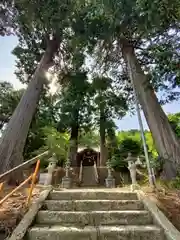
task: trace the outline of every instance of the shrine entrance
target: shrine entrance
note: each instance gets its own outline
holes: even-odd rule
[[[98,166],[99,164],[99,157],[100,153],[95,150],[90,148],[84,148],[86,149],[80,148],[79,150],[78,148],[77,159],[77,166],[80,167],[82,162],[83,167],[84,166],[93,166],[95,162]]]
[[[78,149],[77,160],[77,165],[79,168],[79,181],[81,185],[86,186],[95,186],[98,184],[99,180],[98,172],[97,169],[97,165],[99,165],[99,152],[94,149],[90,148],[86,148],[82,149]]]

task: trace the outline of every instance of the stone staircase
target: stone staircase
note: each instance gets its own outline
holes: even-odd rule
[[[121,192],[114,189],[73,189],[75,190],[53,191],[51,192],[48,198],[44,203],[43,208],[38,213],[34,225],[28,230],[26,239],[31,240],[90,240],[164,240],[163,233],[161,229],[153,224],[153,220],[149,212],[145,210],[142,202],[138,200],[136,193],[128,192]]]

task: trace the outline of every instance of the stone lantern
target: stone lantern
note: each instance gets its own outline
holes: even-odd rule
[[[71,188],[71,181],[72,183],[70,176],[69,177],[70,167],[70,162],[69,157],[66,162],[65,169],[65,175],[62,179],[62,187],[65,188]]]
[[[106,187],[109,188],[115,188],[115,180],[112,174],[112,170],[111,165],[109,160],[107,163],[107,165],[108,175],[106,179],[105,178]]]
[[[52,157],[47,160],[49,163],[47,168],[48,172],[47,177],[45,181],[45,185],[51,185],[52,183],[53,172],[56,167],[58,161],[57,160],[55,156],[55,154],[53,154]]]
[[[136,164],[137,158],[133,157],[131,153],[128,153],[128,158],[127,156],[126,160],[128,163],[128,168],[130,172],[131,181],[132,181],[131,189],[132,191],[137,190],[139,189],[139,185],[137,184],[136,173]]]

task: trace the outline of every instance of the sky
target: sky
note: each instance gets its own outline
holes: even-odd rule
[[[23,86],[20,82],[16,77],[14,73],[15,69],[16,69],[15,64],[16,59],[14,55],[13,57],[12,51],[17,44],[18,42],[16,37],[15,36],[1,37],[0,35],[0,81],[7,81],[12,83],[16,89],[22,88]],[[138,119],[136,114],[132,116],[131,116],[127,114],[122,120],[118,120],[117,119],[116,124],[119,130],[139,129]],[[176,102],[174,102],[170,104],[166,104],[163,108],[166,113],[175,113],[180,111],[180,101]],[[143,113],[141,113],[144,127],[144,129],[148,129],[148,127],[145,119]]]

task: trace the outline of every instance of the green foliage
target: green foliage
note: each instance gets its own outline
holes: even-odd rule
[[[101,111],[101,109],[103,109],[105,116],[106,120],[110,121],[115,118],[119,118],[120,119],[125,115],[128,108],[125,97],[117,91],[116,92],[116,88],[113,83],[113,79],[109,78],[101,77],[94,77],[92,85],[92,87],[94,90],[95,95],[94,97],[95,109],[97,109],[97,111]]]
[[[141,138],[140,131],[136,129],[132,129],[134,130],[122,131],[118,132],[117,136],[118,142],[119,145],[121,142],[122,141],[125,139],[130,138],[134,140],[135,141],[140,142],[141,140]]]
[[[15,90],[11,84],[7,82],[0,82],[0,130],[2,129],[9,120],[20,99],[24,91],[23,89],[19,90]]]
[[[56,98],[42,94],[42,97],[40,101],[37,109],[32,121],[28,134],[24,150],[24,157],[26,160],[30,158],[36,156],[34,155],[36,151],[36,150],[40,148],[45,145],[43,127],[47,126],[51,126],[51,127],[55,126],[58,118],[57,108],[56,110],[55,106]],[[13,87],[10,83],[5,82],[1,82],[0,85],[0,126],[1,132],[5,127],[13,113],[18,104],[19,101],[22,96],[24,89],[16,90]]]
[[[14,6],[14,1],[12,0],[1,0],[0,11],[0,36],[7,36],[14,33],[15,30],[17,26],[15,20],[17,13],[16,8]]]
[[[100,139],[98,134],[94,131],[89,131],[87,132],[81,132],[81,134],[80,134],[78,142],[79,146],[81,146],[89,148],[98,147],[99,145]]]
[[[24,155],[25,159],[28,159],[36,155],[36,150],[45,146],[45,141],[44,137],[45,137],[44,127],[55,127],[57,124],[58,114],[57,110],[55,106],[56,98],[49,96],[47,96],[43,94],[38,106],[38,107],[32,121],[28,134],[24,150]]]
[[[45,136],[44,139],[45,143],[46,144],[35,152],[37,154],[38,154],[46,150],[49,150],[50,154],[50,155],[55,154],[56,157],[60,165],[61,165],[67,160],[69,144],[69,135],[66,133],[59,133],[55,128],[51,127],[44,127],[42,130]]]
[[[132,156],[136,157],[140,155],[141,153],[142,155],[142,148],[140,142],[138,142],[130,138],[129,138],[122,140],[120,144],[120,151],[121,157],[125,158],[125,156],[126,158],[129,151],[132,155]]]
[[[114,122],[115,121],[110,120],[112,121],[108,121],[106,124],[107,132],[107,138],[106,136],[107,143],[107,147],[109,151],[110,155],[110,156],[114,153],[115,153],[118,148],[118,144],[116,136],[116,126]]]
[[[159,176],[162,172],[163,167],[165,159],[163,159],[160,157],[154,157],[149,154],[150,164],[151,166],[154,170],[156,176],[159,177]],[[144,158],[144,162],[145,166],[147,166],[145,160]]]
[[[119,93],[113,83],[113,79],[105,77],[96,77],[98,76],[94,77],[92,83],[92,87],[94,94],[93,102],[95,119],[94,117],[94,119],[97,126],[99,127],[100,131],[100,135],[101,143],[105,144],[105,137],[109,136],[110,141],[112,142],[113,134],[114,123],[113,120],[115,118],[121,119],[126,113],[128,109],[124,95]],[[109,153],[111,156],[111,153],[112,149]]]
[[[131,45],[137,50],[136,54],[144,70],[149,73],[149,78],[156,91],[163,91],[163,96],[160,103],[170,102],[179,98],[179,94],[176,88],[174,87],[179,86],[180,73],[178,65],[179,59],[179,50],[180,45],[179,36],[179,27],[178,23],[180,18],[180,5],[178,0],[173,1],[167,0],[159,0],[151,2],[149,0],[127,1],[103,1],[88,1],[78,14],[83,16],[80,22],[82,33],[82,41],[90,47],[93,58],[92,70],[96,69],[97,72],[102,72],[112,77],[116,80],[116,85],[121,83],[121,89],[130,91],[128,96],[132,101],[132,90],[127,77],[126,67],[122,55],[121,47],[123,46]],[[79,36],[80,32],[75,28],[75,33]],[[94,25],[94,29],[90,27]]]
[[[73,15],[75,14],[76,8],[76,1],[72,0],[61,0],[63,1],[53,0],[54,1],[47,0],[39,1],[17,0],[15,2],[15,6],[18,12],[16,20],[18,24],[18,28],[17,35],[19,39],[19,43],[13,52],[17,59],[16,63],[17,67],[16,74],[19,80],[24,83],[29,83],[30,80],[41,58],[49,43],[52,38],[57,40],[60,50],[56,57],[56,64],[57,76],[62,69],[65,62],[66,66],[70,63],[68,59],[72,59],[71,53],[75,51],[76,45],[72,50],[72,45],[71,43],[73,35],[73,32],[71,28],[71,19],[74,19]]]
[[[171,190],[172,188],[179,189],[180,189],[180,172],[178,172],[176,177],[173,181],[172,179],[168,184],[168,186]]]
[[[180,9],[179,1],[161,0],[151,1],[147,0],[107,1],[67,1],[49,0],[37,1],[19,0],[14,2],[17,13],[15,22],[19,25],[17,33],[19,38],[19,43],[13,53],[18,57],[16,74],[21,82],[28,83],[46,48],[50,35],[58,35],[60,39],[60,50],[56,60],[55,70],[61,85],[61,92],[57,94],[57,98],[53,100],[43,94],[37,111],[31,126],[25,148],[25,156],[29,157],[37,151],[49,148],[56,152],[59,159],[65,159],[67,133],[74,124],[83,132],[89,130],[92,125],[103,125],[108,141],[108,146],[111,150],[110,154],[113,162],[119,164],[129,151],[136,156],[143,153],[141,139],[139,131],[119,132],[116,139],[114,128],[110,125],[115,118],[121,119],[129,109],[129,105],[132,104],[132,88],[128,81],[125,64],[122,57],[121,45],[127,43],[135,47],[138,59],[141,63],[144,70],[148,71],[150,80],[153,84],[155,90],[165,91],[167,94],[164,102],[171,101],[180,96],[172,90],[179,85],[180,74],[178,66],[179,56],[179,45],[178,24]],[[0,129],[8,121],[24,90],[16,92],[8,83],[1,83],[0,88]],[[87,79],[87,74],[82,67],[87,53],[92,57],[95,67],[92,75],[90,71],[92,83]],[[80,144],[90,145],[97,144],[99,136],[90,131],[89,135],[80,135],[79,140]],[[153,158],[158,157],[151,135],[147,130],[145,134],[149,152]],[[170,115],[169,120],[176,133],[180,138],[179,115],[175,116]],[[1,11],[0,13],[0,34],[5,34],[7,27],[1,25]],[[5,9],[8,13],[12,6],[10,0]],[[54,129],[59,121],[59,128],[63,133],[59,133]],[[62,74],[65,70],[66,74]]]
[[[111,167],[116,171],[127,171],[128,164],[123,158],[120,153],[115,153],[117,154],[113,154],[111,158],[110,163]]]
[[[161,94],[160,103],[164,104],[168,102],[171,102],[178,99],[180,94],[177,88],[180,82],[180,70],[178,66],[179,58],[180,57],[178,49],[180,48],[180,38],[178,33],[178,29],[172,27],[171,29],[166,32],[160,37],[150,42],[152,43],[147,45],[149,46],[141,52],[141,56],[143,53],[143,60],[145,63],[151,74],[150,78],[156,91],[160,90]]]
[[[62,90],[60,94],[59,93],[59,98],[56,104],[57,108],[61,109],[59,127],[59,129],[63,128],[68,130],[74,125],[78,125],[79,129],[85,129],[90,124],[91,118],[90,120],[92,110],[90,102],[91,94],[91,87],[88,81],[87,80],[87,73],[85,72],[77,71],[75,72],[70,72],[64,76],[65,82],[64,86],[63,84],[62,86]]]
[[[121,142],[126,139],[131,139],[135,142],[136,142],[139,147],[140,145],[140,153],[143,154],[143,147],[141,138],[141,134],[139,130],[135,129],[132,130],[126,131],[124,131],[118,132],[117,137],[119,146],[120,144],[121,146]],[[148,147],[148,151],[150,155],[153,159],[157,158],[158,155],[155,147],[151,132],[147,131],[145,131],[145,135],[147,147]]]
[[[120,166],[127,166],[127,162],[124,162],[124,159],[127,158],[129,152],[131,152],[134,157],[138,157],[138,156],[142,157],[142,161],[145,163],[144,153],[143,146],[141,139],[141,135],[139,130],[133,129],[132,130],[126,131],[122,131],[117,133],[117,138],[119,153],[118,157],[116,157],[113,163],[113,165],[116,169]],[[151,165],[158,171],[162,170],[162,165],[160,161],[157,158],[158,155],[155,147],[154,144],[151,133],[149,131],[145,131],[146,142],[147,144],[150,160],[151,158]]]
[[[150,131],[146,131],[145,134],[146,142],[148,149],[149,154],[151,158],[156,159],[158,155],[155,145],[154,141],[152,137],[152,135]]]
[[[129,137],[122,140],[121,141],[119,145],[119,147],[115,152],[112,157],[112,167],[116,170],[121,170],[123,168],[127,167],[127,163],[126,159],[128,155],[129,151],[131,153],[133,157],[136,157],[142,154],[142,147],[139,141],[136,141],[136,140]]]
[[[172,128],[178,137],[179,139],[180,137],[180,113],[175,113],[177,114],[169,114],[168,117],[170,123]]]

